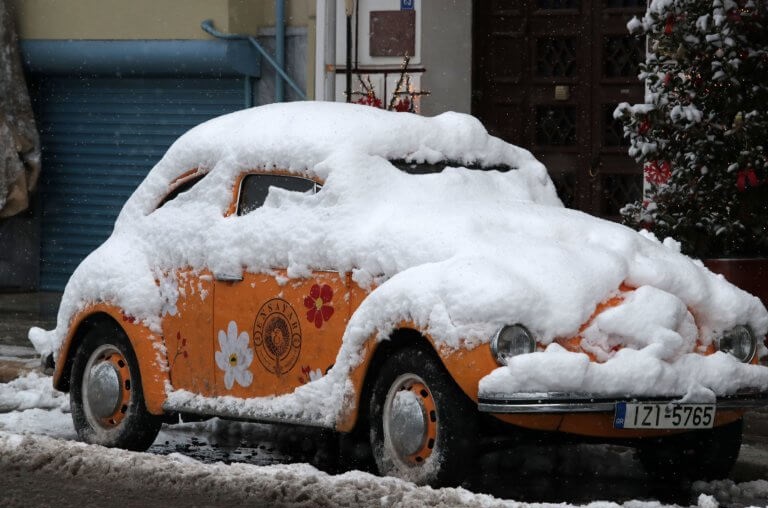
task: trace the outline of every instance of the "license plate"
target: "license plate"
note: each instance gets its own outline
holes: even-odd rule
[[[688,404],[666,403],[636,403],[618,402],[616,406],[614,428],[651,429],[686,429],[713,428],[715,409],[715,404]]]

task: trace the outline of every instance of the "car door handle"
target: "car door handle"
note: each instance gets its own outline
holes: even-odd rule
[[[242,274],[222,273],[217,273],[213,275],[217,281],[228,282],[238,282],[243,280]]]

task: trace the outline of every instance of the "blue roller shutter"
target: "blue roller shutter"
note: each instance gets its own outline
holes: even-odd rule
[[[41,181],[42,210],[40,287],[45,290],[61,290],[79,262],[109,236],[122,205],[175,139],[190,128],[208,119],[243,107],[243,79],[231,78],[93,78],[41,77],[33,81],[32,94],[41,135],[43,159]]]

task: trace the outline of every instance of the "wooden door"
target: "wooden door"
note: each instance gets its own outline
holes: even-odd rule
[[[612,118],[612,111],[619,102],[640,102],[643,97],[643,86],[637,79],[638,65],[645,55],[643,42],[627,34],[626,23],[634,15],[641,15],[645,8],[645,0],[484,0],[475,2],[473,16],[473,114],[482,120],[492,134],[529,149],[546,165],[566,206],[609,218],[618,218],[620,207],[642,195],[642,171],[627,155],[627,141],[623,138],[621,125]]]
[[[285,267],[276,266],[267,274],[236,270],[237,273],[214,273],[213,361],[215,393],[243,398],[287,394],[299,386],[323,377],[335,361],[349,317],[349,275],[333,271],[316,271],[306,278],[289,278]],[[317,182],[277,170],[273,173],[254,172],[242,175],[234,185],[234,198],[227,221],[240,221],[263,205],[272,187],[303,193],[319,191]],[[249,227],[261,230],[262,224],[252,220]]]

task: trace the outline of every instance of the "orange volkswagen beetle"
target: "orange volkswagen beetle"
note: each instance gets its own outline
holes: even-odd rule
[[[38,350],[55,356],[54,387],[70,392],[74,424],[82,441],[141,450],[151,445],[165,417],[179,413],[318,426],[340,431],[346,443],[369,449],[379,472],[433,485],[460,483],[472,461],[477,436],[501,425],[510,433],[526,428],[635,444],[648,471],[661,474],[684,470],[700,478],[727,475],[739,452],[743,412],[765,404],[768,369],[756,364],[768,326],[768,314],[760,302],[680,253],[677,245],[563,207],[543,166],[527,151],[490,136],[474,117],[453,113],[428,118],[344,104],[292,103],[255,108],[214,119],[191,130],[177,141],[125,204],[109,240],[85,259],[67,284],[55,330],[29,332]]]

